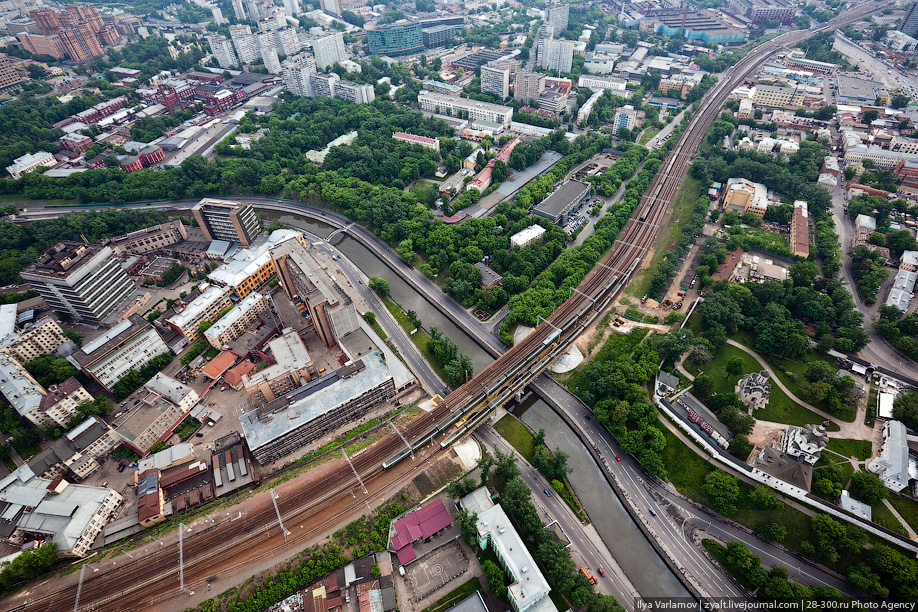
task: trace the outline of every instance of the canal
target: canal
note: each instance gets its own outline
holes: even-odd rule
[[[507,406],[534,430],[543,429],[547,432],[546,441],[550,448],[559,448],[570,455],[569,465],[574,469],[569,479],[596,529],[638,591],[645,597],[689,597],[688,593],[643,536],[604,479],[599,469],[579,439],[560,417],[534,393],[529,393],[518,407],[513,403]],[[477,373],[491,363],[493,359],[458,327],[451,322],[407,283],[391,271],[385,263],[352,238],[345,236],[334,241],[336,247],[358,268],[369,276],[378,276],[388,280],[391,298],[416,312],[426,328],[436,327],[458,344],[460,352],[471,356]],[[278,221],[323,238],[331,234],[332,226],[308,218],[260,208],[258,213],[264,218]]]

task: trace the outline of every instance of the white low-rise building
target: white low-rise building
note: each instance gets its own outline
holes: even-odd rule
[[[5,168],[12,178],[16,180],[20,179],[23,174],[30,172],[39,167],[54,167],[57,163],[53,155],[44,151],[40,151],[35,153],[24,155],[15,159],[13,163]]]
[[[510,126],[513,114],[513,108],[499,105],[482,102],[470,99],[448,96],[428,91],[421,91],[418,96],[418,101],[423,111],[459,116],[459,112],[468,113],[468,118],[474,120],[483,120],[500,124],[505,128]]]
[[[878,476],[891,491],[898,492],[908,486],[910,478],[909,471],[909,457],[906,425],[896,420],[887,420],[883,427],[883,442],[881,454],[870,462],[867,469]]]
[[[539,225],[535,224],[511,236],[510,241],[511,247],[517,247],[521,248],[530,244],[541,237],[545,233],[545,229]]]

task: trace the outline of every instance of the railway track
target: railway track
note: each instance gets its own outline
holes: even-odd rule
[[[449,395],[436,409],[414,420],[401,433],[414,445],[425,443],[443,430],[442,423],[457,421],[457,415],[499,393],[499,386],[506,381],[510,370],[530,379],[542,371],[526,365],[546,363],[546,347],[561,347],[572,341],[585,327],[580,323],[588,316],[596,317],[595,305],[609,301],[635,264],[643,260],[667,217],[672,200],[711,123],[716,119],[730,91],[742,83],[762,59],[813,34],[855,21],[883,7],[886,3],[869,2],[815,30],[789,32],[750,51],[710,91],[654,177],[631,219],[624,227],[610,254],[583,279],[572,296],[560,305],[541,325],[470,381]],[[202,585],[213,573],[214,556],[225,555],[240,558],[231,569],[269,560],[280,552],[293,551],[341,522],[333,518],[293,536],[291,540],[264,551],[266,537],[276,518],[272,508],[268,506],[234,521],[197,532],[186,538],[184,548],[186,585]],[[83,582],[80,606],[101,612],[144,609],[175,596],[178,589],[178,551],[171,545]],[[284,520],[293,525],[314,515],[320,507],[345,498],[357,484],[348,471],[344,478],[312,481],[278,500]],[[398,455],[404,444],[398,436],[387,436],[352,459],[355,469],[369,486],[384,473],[387,459]],[[71,585],[24,602],[10,609],[57,612],[73,605],[77,586]],[[347,507],[352,511],[360,510],[362,499]],[[400,475],[400,481],[414,474],[413,470]]]

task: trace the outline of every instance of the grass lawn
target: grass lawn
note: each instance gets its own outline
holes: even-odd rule
[[[648,267],[637,272],[634,276],[626,293],[639,298],[646,294],[653,276],[659,263],[666,254],[680,240],[682,229],[691,217],[693,207],[701,192],[701,182],[686,174],[674,198],[672,206],[672,216],[669,222],[661,228],[653,245],[653,257]]]
[[[657,128],[649,128],[644,130],[638,143],[640,145],[646,145],[652,138],[658,134],[660,130]]]
[[[474,577],[469,580],[437,600],[434,604],[423,610],[423,612],[442,612],[448,609],[477,591],[484,591],[478,577]]]
[[[726,344],[715,354],[713,361],[703,365],[700,369],[686,361],[686,369],[694,375],[703,371],[711,377],[714,383],[714,392],[719,393],[733,393],[738,380],[744,375],[761,369],[758,363],[751,355],[736,347]],[[773,385],[766,408],[753,412],[756,419],[795,425],[803,425],[822,422],[825,418],[795,403],[777,385]],[[728,376],[724,366],[731,357],[739,357],[743,362],[743,370],[739,376]],[[830,423],[829,429],[835,431],[840,429],[836,424]]]
[[[893,506],[897,511],[914,530],[918,531],[918,501],[906,496],[893,494],[889,498]]]
[[[872,445],[870,441],[847,439],[841,439],[831,438],[827,444],[826,449],[834,452],[846,458],[853,457],[859,460],[866,460],[870,458],[872,451]]]
[[[418,329],[414,334],[410,333],[415,329],[413,324],[404,311],[390,298],[386,297],[384,301],[386,307],[400,325],[408,334],[412,341],[437,374],[442,380],[446,380],[446,374],[442,367],[436,359],[432,352],[428,350],[427,343],[431,337],[422,329]]]
[[[375,317],[371,325],[372,328],[381,339],[385,340],[389,336],[384,332],[377,319],[376,321]]]
[[[872,519],[874,523],[896,532],[907,537],[907,531],[889,509],[885,505],[882,501],[872,505]]]
[[[525,459],[531,463],[534,455],[534,436],[527,426],[514,416],[508,413],[498,421],[494,426],[498,433],[512,445]]]

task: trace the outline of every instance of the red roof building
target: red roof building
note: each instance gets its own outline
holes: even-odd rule
[[[144,167],[148,167],[164,161],[165,155],[162,149],[156,145],[148,145],[139,152],[138,158]]]
[[[201,371],[204,375],[213,380],[217,379],[227,371],[235,362],[240,357],[229,351],[223,351],[204,366]]]
[[[401,564],[405,564],[416,558],[417,555],[412,546],[414,542],[431,537],[452,524],[451,517],[442,500],[439,499],[395,521],[392,526],[392,531],[391,545],[395,550]]]
[[[126,172],[130,173],[136,171],[141,170],[143,166],[139,158],[135,156],[129,156],[120,161],[120,169]]]
[[[257,366],[249,361],[243,361],[226,372],[224,376],[224,381],[235,389],[242,389],[242,384],[243,376],[251,372]]]

